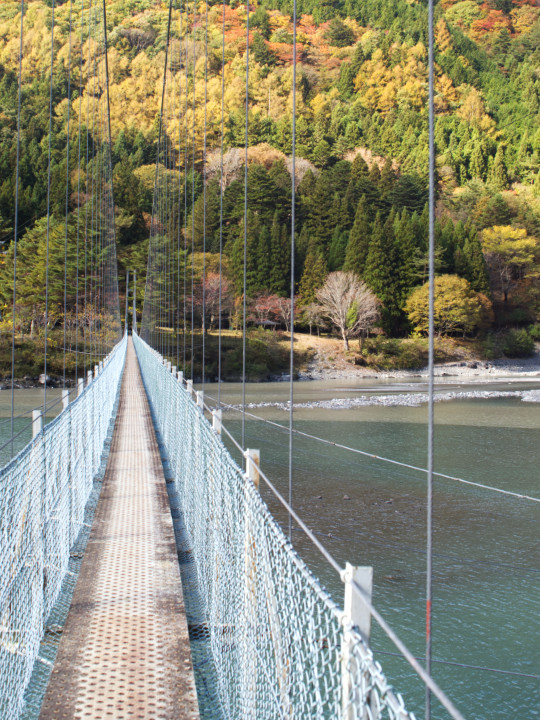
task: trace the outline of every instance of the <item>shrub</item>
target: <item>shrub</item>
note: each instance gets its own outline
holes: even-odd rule
[[[512,330],[507,333],[503,340],[502,346],[502,350],[505,356],[513,358],[514,357],[525,357],[533,355],[535,351],[534,340],[524,328],[520,330]]]

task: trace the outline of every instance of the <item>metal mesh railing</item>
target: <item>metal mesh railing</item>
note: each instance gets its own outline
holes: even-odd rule
[[[124,364],[127,343],[125,337],[104,361],[95,377],[75,400],[56,418],[52,421],[10,462],[0,470],[0,717],[4,720],[16,720],[22,711],[24,693],[31,676],[48,618],[60,592],[70,559],[70,549],[76,541],[84,521],[85,506],[93,488],[93,478],[99,468]]]
[[[192,548],[217,678],[220,701],[225,717],[263,720],[281,718],[365,720],[382,718],[412,720],[400,697],[390,689],[380,667],[366,644],[294,550],[251,481],[240,470],[183,383],[168,370],[161,357],[138,337],[134,339],[143,379],[167,454]]]

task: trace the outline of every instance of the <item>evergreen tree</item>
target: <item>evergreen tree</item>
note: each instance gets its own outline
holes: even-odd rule
[[[341,270],[345,259],[345,255],[348,242],[348,233],[339,227],[336,227],[329,247],[328,258],[328,267],[331,272]]]
[[[377,213],[370,242],[363,278],[379,299],[383,305],[381,314],[382,326],[386,333],[391,334],[397,331],[402,320],[402,314],[399,307],[399,287],[397,255],[395,246],[393,228],[394,216],[390,215],[387,221],[383,224],[381,214]]]
[[[416,241],[414,226],[408,212],[405,208],[400,216],[397,216],[394,225],[395,241],[399,266],[400,301],[402,308],[411,291],[417,284],[417,269],[419,250]]]
[[[507,188],[509,184],[508,173],[505,160],[503,144],[502,146],[501,142],[498,146],[491,175],[491,184],[499,190],[503,190]]]
[[[369,174],[369,169],[366,163],[361,155],[357,154],[353,161],[351,165],[351,180],[357,182],[361,178],[367,178]]]
[[[470,283],[472,288],[477,292],[485,293],[489,295],[490,289],[488,272],[482,249],[481,242],[475,230],[471,228],[464,245],[463,252],[466,264],[466,272],[465,277]]]
[[[267,227],[263,226],[260,232],[257,244],[256,256],[257,274],[257,291],[270,290],[270,275],[272,267],[271,252],[271,244],[270,233]]]
[[[363,277],[364,270],[369,247],[370,229],[366,197],[362,196],[358,205],[353,225],[349,235],[345,258],[343,266],[344,271],[351,271]]]
[[[299,293],[302,305],[308,305],[316,301],[316,290],[320,288],[324,284],[328,271],[327,266],[320,248],[316,243],[312,241],[309,247],[304,267],[304,271],[299,286]]]
[[[269,288],[273,293],[283,296],[287,296],[290,288],[290,244],[286,225],[279,225],[278,213],[276,211],[272,225],[270,237],[271,256],[270,279]]]

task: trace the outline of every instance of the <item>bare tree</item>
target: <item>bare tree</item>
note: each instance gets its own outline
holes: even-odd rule
[[[349,348],[349,339],[372,327],[379,317],[379,301],[366,285],[354,272],[332,272],[327,278],[324,286],[317,291],[316,295],[322,310],[322,314],[330,320],[340,331],[346,352]]]
[[[277,301],[278,312],[277,315],[280,320],[285,326],[287,332],[289,332],[291,324],[292,303],[290,298],[279,297]],[[296,315],[296,305],[295,307],[295,317]]]

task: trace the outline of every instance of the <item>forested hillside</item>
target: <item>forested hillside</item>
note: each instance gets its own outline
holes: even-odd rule
[[[298,0],[298,69],[296,277],[299,309],[311,306],[329,271],[350,270],[362,277],[382,303],[382,329],[389,335],[403,336],[423,328],[418,309],[427,266],[427,12],[425,3],[414,0]],[[507,327],[534,327],[540,312],[540,3],[536,0],[444,0],[436,6],[437,272],[467,281],[448,285],[453,303],[475,296],[477,314],[456,327],[469,334]],[[292,25],[290,0],[262,0],[251,5],[248,213],[248,293],[251,298],[271,294],[286,297],[289,291],[292,77]],[[116,219],[120,273],[136,268],[143,289],[151,214],[169,3],[152,0],[108,0],[109,62]],[[189,5],[181,17],[179,0],[174,6],[171,45],[178,120],[166,118],[165,131],[181,163],[178,189],[188,198],[180,221],[189,246],[201,254],[205,224],[209,268],[214,270],[219,241],[222,38],[222,5],[209,2],[208,57],[205,61],[205,4]],[[22,277],[28,277],[41,252],[23,252],[26,244],[43,242],[35,229],[46,212],[50,21],[52,0],[33,0],[28,3],[25,30],[20,209]],[[232,0],[225,7],[225,151],[223,248],[232,301],[241,293],[243,249],[243,203],[244,89],[246,5]],[[104,93],[103,67],[95,77],[81,33],[81,3],[73,4],[71,49],[69,53],[70,1],[56,2],[52,227],[63,227],[68,103],[71,94],[71,117],[85,116],[93,93]],[[5,253],[0,281],[3,315],[10,303],[10,247],[13,222],[19,2],[5,0],[0,7],[0,228]],[[21,306],[20,331],[40,321],[40,305],[33,293],[31,310]],[[80,155],[77,123],[70,129],[71,167],[76,167]],[[77,172],[71,172],[69,194],[72,213],[77,210]],[[206,94],[207,164],[202,168]],[[195,126],[195,148],[186,129]],[[203,177],[207,177],[206,207],[203,198]],[[304,312],[297,322],[312,322]]]

